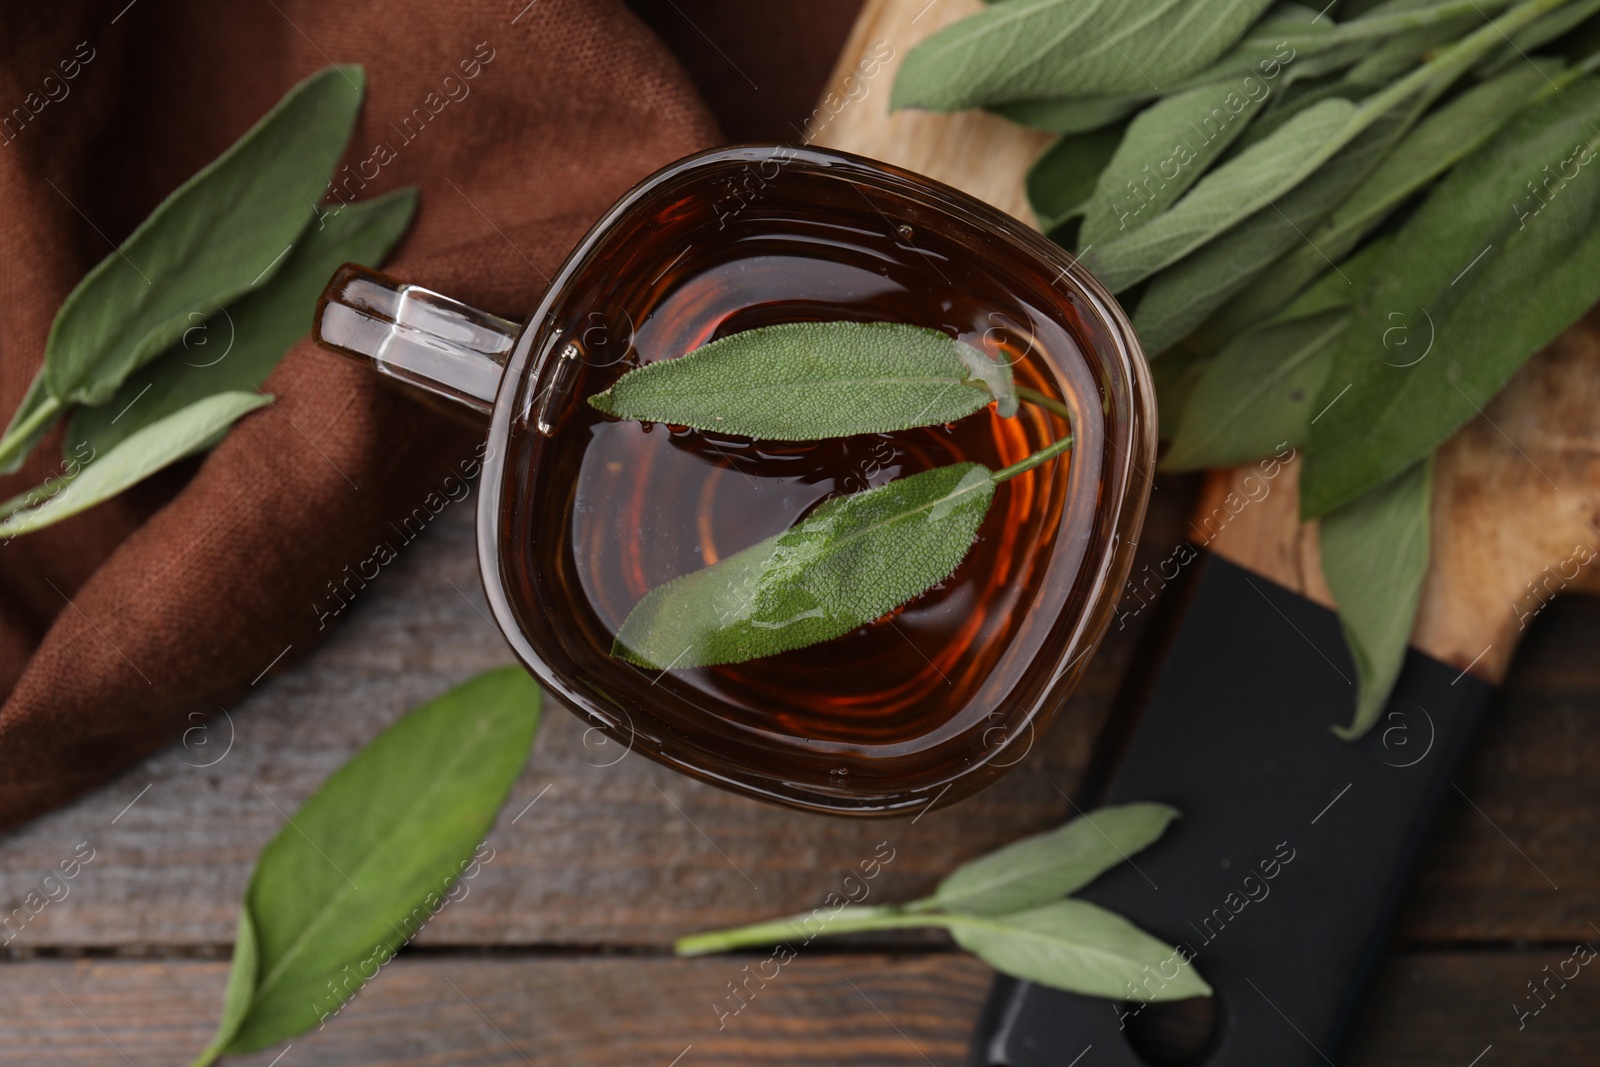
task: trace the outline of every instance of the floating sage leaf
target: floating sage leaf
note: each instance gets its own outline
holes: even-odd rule
[[[1019,840],[964,865],[945,877],[931,898],[912,906],[919,910],[929,907],[970,914],[989,915],[1012,912],[1056,900],[1080,888],[1157,840],[1179,813],[1173,808],[1159,803],[1135,803],[1099,809],[1055,829]]]
[[[1069,96],[1108,96],[1155,89],[1200,70],[1222,55],[1270,5],[1271,0],[1154,0],[1147,4],[1130,4],[1109,0],[1002,0],[931,35],[907,55],[891,93],[891,108],[919,107],[942,111],[1014,101]]]
[[[1433,461],[1431,456],[1384,485],[1323,516],[1319,527],[1321,568],[1338,607],[1341,627],[1357,671],[1357,703],[1352,723],[1334,727],[1335,733],[1348,740],[1362,736],[1377,722],[1403,664],[1429,559],[1430,515]]]
[[[744,661],[830,640],[882,616],[948,577],[965,557],[994,497],[994,474],[980,464],[965,463],[939,467],[862,492],[831,499],[787,531],[651,590],[631,611],[616,635],[613,654],[645,667],[662,670]]]
[[[1263,272],[1205,326],[1206,332],[1228,337],[1272,315],[1326,269],[1330,259],[1338,263],[1368,233],[1424,187],[1487,141],[1544,86],[1558,64],[1539,58],[1465,91],[1423,118],[1326,219]],[[1339,269],[1350,272],[1342,261]]]
[[[1187,470],[1229,466],[1273,454],[1282,444],[1303,445],[1312,415],[1311,407],[1328,372],[1333,347],[1348,326],[1349,314],[1337,310],[1282,323],[1269,323],[1242,334],[1227,345],[1203,371],[1186,398],[1171,447],[1160,464],[1166,470]]]
[[[255,392],[218,393],[143,427],[107,451],[86,459],[77,475],[54,485],[42,486],[0,507],[0,512],[21,504],[0,523],[0,539],[29,533],[79,513],[114,496],[166,466],[206,448],[238,418],[271,402],[272,398]]]
[[[1163,1001],[1210,995],[1211,988],[1178,950],[1145,933],[1121,916],[1086,901],[1066,899],[1025,911],[997,916],[945,915],[943,924],[960,946],[1006,974],[1073,993],[1109,998],[1127,997],[1130,980],[1144,974],[1159,974],[1165,983],[1147,991],[1149,1001]]]
[[[441,904],[489,828],[525,762],[539,718],[540,693],[521,668],[507,667],[482,674],[404,716],[332,775],[261,852],[243,904],[255,938],[241,938],[233,960],[236,971],[255,971],[254,981],[230,980],[228,1003],[216,1038],[194,1064],[203,1067],[221,1054],[256,1051],[310,1029],[337,1008],[397,950]]]
[[[677,359],[659,361],[626,373],[607,391],[588,398],[594,408],[617,417],[673,424],[767,440],[797,441],[886,432],[955,421],[995,401],[1000,415],[1014,415],[1017,403],[1009,366],[939,331],[895,323],[803,322],[762,327],[726,336]]]
[[[416,191],[408,188],[326,212],[298,236],[292,250],[271,280],[192,329],[185,339],[130,376],[105,404],[77,409],[72,418],[64,449],[69,454],[104,454],[129,435],[207,396],[221,392],[254,390],[269,376],[292,345],[308,332],[320,294],[335,270],[348,261],[376,267],[407,229],[416,205]]]
[[[1061,136],[1035,161],[1024,180],[1030,203],[1043,231],[1048,233],[1068,220],[1083,214],[1095,189],[1097,177],[1117,150],[1124,136],[1125,125],[1119,124],[1088,132]]]
[[[47,396],[0,441],[0,469],[14,469],[37,434],[66,404],[104,402],[133,370],[165,350],[187,330],[236,297],[264,283],[307,222],[350,135],[361,100],[363,76],[359,67],[332,67],[304,80],[234,145],[178,188],[112,253],[93,268],[63,302],[48,337],[41,372]]]
[[[1269,97],[1265,83],[1251,79],[1259,92],[1253,95],[1229,84],[1204,86],[1166,97],[1138,114],[1131,122],[1116,152],[1100,174],[1087,206],[1078,241],[1087,248],[1134,230],[1170,207],[1245,129]]]
[[[1302,515],[1315,518],[1349,502],[1415,464],[1481,410],[1531,354],[1552,339],[1600,297],[1600,176],[1595,165],[1600,142],[1600,81],[1590,77],[1532,105],[1493,142],[1453,169],[1400,231],[1337,350],[1319,402],[1335,405],[1312,427],[1301,484]],[[1401,354],[1392,346],[1397,330],[1412,341]]]

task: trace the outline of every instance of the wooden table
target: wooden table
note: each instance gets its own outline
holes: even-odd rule
[[[586,749],[580,722],[551,707],[527,768],[489,839],[498,852],[461,901],[450,906],[323,1031],[293,1040],[282,1067],[316,1064],[811,1065],[959,1064],[991,972],[937,935],[815,942],[720,1030],[714,1006],[757,955],[676,960],[668,950],[676,934],[812,908],[882,840],[896,852],[873,888],[883,901],[923,894],[953,865],[1014,837],[1062,822],[1095,763],[1096,742],[1125,679],[1141,670],[1157,607],[1115,629],[1057,723],[1009,778],[969,801],[911,822],[852,822],[787,813],[696,784],[637,757]],[[167,1065],[186,1063],[204,1044],[220,1007],[238,904],[256,852],[331,771],[406,709],[510,655],[487,618],[475,575],[470,504],[456,504],[367,590],[324,644],[211,724],[75,804],[0,840],[0,902],[8,912],[83,841],[95,852],[69,889],[19,929],[0,968],[0,1064]],[[1583,939],[1600,946],[1600,856],[1595,813],[1600,755],[1600,604],[1556,602],[1538,620],[1451,800],[1346,1064],[1449,1067],[1600,1063],[1600,971],[1583,970],[1519,1030],[1513,1006]],[[1162,480],[1140,552],[1155,561],[1175,545],[1194,492],[1192,481]],[[281,1048],[238,1061],[269,1065]]]

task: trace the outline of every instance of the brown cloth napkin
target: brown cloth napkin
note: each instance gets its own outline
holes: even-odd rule
[[[785,4],[724,0],[639,2],[640,13],[683,49],[695,81],[642,21],[616,0],[351,0],[338,4],[275,0],[217,4],[188,0],[115,0],[100,5],[10,5],[0,19],[0,419],[9,419],[37,369],[54,314],[72,287],[171,190],[233,142],[295,82],[330,63],[363,63],[369,91],[346,161],[359,162],[384,140],[396,151],[362,195],[414,184],[422,189],[420,214],[386,270],[513,319],[526,315],[566,251],[624,190],[662,164],[718,141],[717,123],[695,94],[695,82],[723,97],[723,118],[742,135],[791,140],[835,55],[858,0]],[[344,566],[367,557],[389,528],[474,454],[477,438],[380,384],[375,375],[301,341],[264,387],[277,402],[244,419],[215,450],[62,524],[0,545],[0,830],[70,799],[177,736],[192,712],[212,713],[309,650],[319,633],[316,607]],[[37,446],[21,473],[0,479],[1,499],[61,471],[60,429]],[[433,93],[448,100],[424,125],[404,123]]]

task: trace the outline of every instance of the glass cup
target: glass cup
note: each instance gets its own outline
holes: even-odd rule
[[[624,195],[571,253],[524,326],[352,265],[331,280],[317,312],[317,340],[486,424],[488,441],[478,505],[479,571],[496,622],[521,661],[547,691],[587,720],[612,763],[630,751],[742,794],[813,812],[856,815],[912,814],[966,797],[1020,762],[1064,703],[1111,620],[1147,503],[1158,428],[1150,374],[1127,318],[1104,289],[1065,252],[1022,223],[961,192],[886,164],[815,148],[744,146],[703,152],[669,165]],[[949,579],[882,618],[828,642],[735,665],[647,671],[611,654],[611,641],[626,614],[648,590],[791,527],[821,501],[949,462],[976,460],[998,470],[1070,432],[1074,451],[1001,484],[973,548]],[[765,442],[608,418],[584,402],[631,369],[758,325],[836,320],[903,322],[942,330],[1010,363],[1017,383],[1043,399],[1006,419],[989,407],[952,425],[821,442]]]

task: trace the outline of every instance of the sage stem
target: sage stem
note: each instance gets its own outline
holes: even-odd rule
[[[807,942],[820,934],[840,934],[887,929],[944,925],[938,916],[908,914],[897,904],[868,907],[845,907],[831,914],[825,908],[784,918],[723,930],[690,935],[676,941],[674,948],[678,956],[694,956],[741,948],[767,946],[788,942]]]

